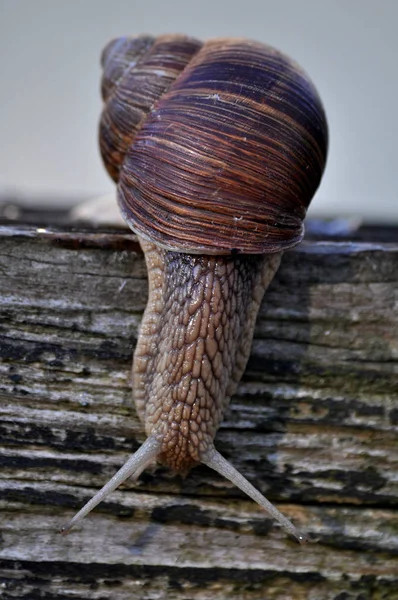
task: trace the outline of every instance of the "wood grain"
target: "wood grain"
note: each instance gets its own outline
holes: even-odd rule
[[[56,533],[60,525],[110,477],[144,438],[131,401],[130,378],[131,358],[146,297],[145,263],[133,234],[103,230],[2,226],[0,230],[0,578],[0,597],[27,599],[232,599],[390,600],[398,598],[398,242],[309,241],[284,256],[282,265],[262,304],[249,366],[216,439],[217,448],[310,536],[313,542],[301,549],[235,488],[204,467],[195,468],[184,481],[163,468],[144,473],[136,484],[128,482],[90,515],[78,529],[65,538]]]

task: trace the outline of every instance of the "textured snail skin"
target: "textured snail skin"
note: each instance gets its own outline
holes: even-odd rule
[[[225,410],[244,371],[250,352],[255,321],[264,292],[279,266],[281,254],[241,256],[243,257],[192,255],[167,251],[147,242],[140,241],[145,253],[149,280],[149,297],[134,357],[133,378],[134,396],[138,415],[145,424],[147,435],[155,435],[163,443],[158,459],[175,471],[185,473],[193,466],[201,462],[201,457],[212,444]]]
[[[270,47],[250,41],[220,39],[204,43],[184,36],[139,37],[117,39],[106,46],[101,59],[104,70],[101,88],[105,104],[100,123],[100,147],[105,166],[118,185],[118,204],[128,224],[138,234],[148,268],[149,296],[133,360],[133,391],[138,414],[145,426],[147,440],[112,479],[63,529],[65,533],[129,476],[135,478],[150,464],[157,461],[184,475],[194,465],[204,463],[231,480],[270,513],[296,540],[304,541],[293,525],[215,450],[213,439],[244,370],[249,356],[255,322],[261,300],[280,263],[283,251],[299,242],[303,236],[303,221],[307,208],[319,184],[325,164],[327,147],[327,123],[319,96],[305,73],[290,59]]]

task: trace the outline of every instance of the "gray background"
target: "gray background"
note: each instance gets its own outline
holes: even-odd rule
[[[398,0],[240,0],[170,0],[157,2],[150,0],[0,0],[0,70],[1,92],[0,128],[0,197],[6,193],[21,194],[30,199],[77,198],[110,192],[115,189],[103,170],[97,148],[97,121],[101,106],[98,89],[100,77],[99,58],[101,49],[110,38],[127,33],[186,33],[202,38],[227,35],[248,37],[274,45],[296,59],[312,77],[324,101],[330,126],[331,140],[327,171],[311,210],[312,215],[352,215],[379,221],[398,220],[398,128],[397,109],[398,87]]]

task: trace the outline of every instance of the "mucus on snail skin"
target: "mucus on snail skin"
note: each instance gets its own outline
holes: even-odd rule
[[[328,136],[326,119],[320,98],[307,75],[289,58],[269,46],[242,39],[217,39],[203,43],[187,36],[169,35],[156,38],[149,36],[119,38],[109,43],[102,54],[104,107],[99,128],[99,144],[106,169],[117,184],[118,202],[123,216],[140,240],[148,270],[149,295],[134,355],[133,368],[133,394],[138,415],[145,427],[147,440],[103,488],[61,529],[65,534],[128,477],[137,478],[146,467],[157,461],[184,475],[195,465],[204,463],[234,483],[270,514],[287,532],[303,543],[305,536],[257,490],[215,449],[214,439],[224,413],[244,371],[249,355],[256,318],[262,298],[280,263],[283,251],[296,245],[303,237],[303,218],[321,179],[326,160]]]

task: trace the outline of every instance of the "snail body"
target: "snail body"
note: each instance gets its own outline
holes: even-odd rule
[[[156,460],[183,474],[202,462],[224,475],[265,508],[287,531],[303,542],[295,527],[216,451],[213,441],[225,411],[243,373],[249,356],[255,322],[261,300],[279,265],[283,251],[299,243],[303,236],[303,218],[322,177],[327,151],[327,124],[321,101],[306,74],[286,56],[267,46],[242,39],[217,39],[205,43],[183,36],[140,37],[115,39],[104,49],[102,91],[105,104],[100,123],[100,148],[107,171],[117,184],[119,208],[130,227],[138,234],[148,267],[149,295],[134,356],[133,369],[133,391],[138,414],[145,426],[147,440],[102,490],[62,529],[66,532],[130,475],[136,478],[150,464]]]

